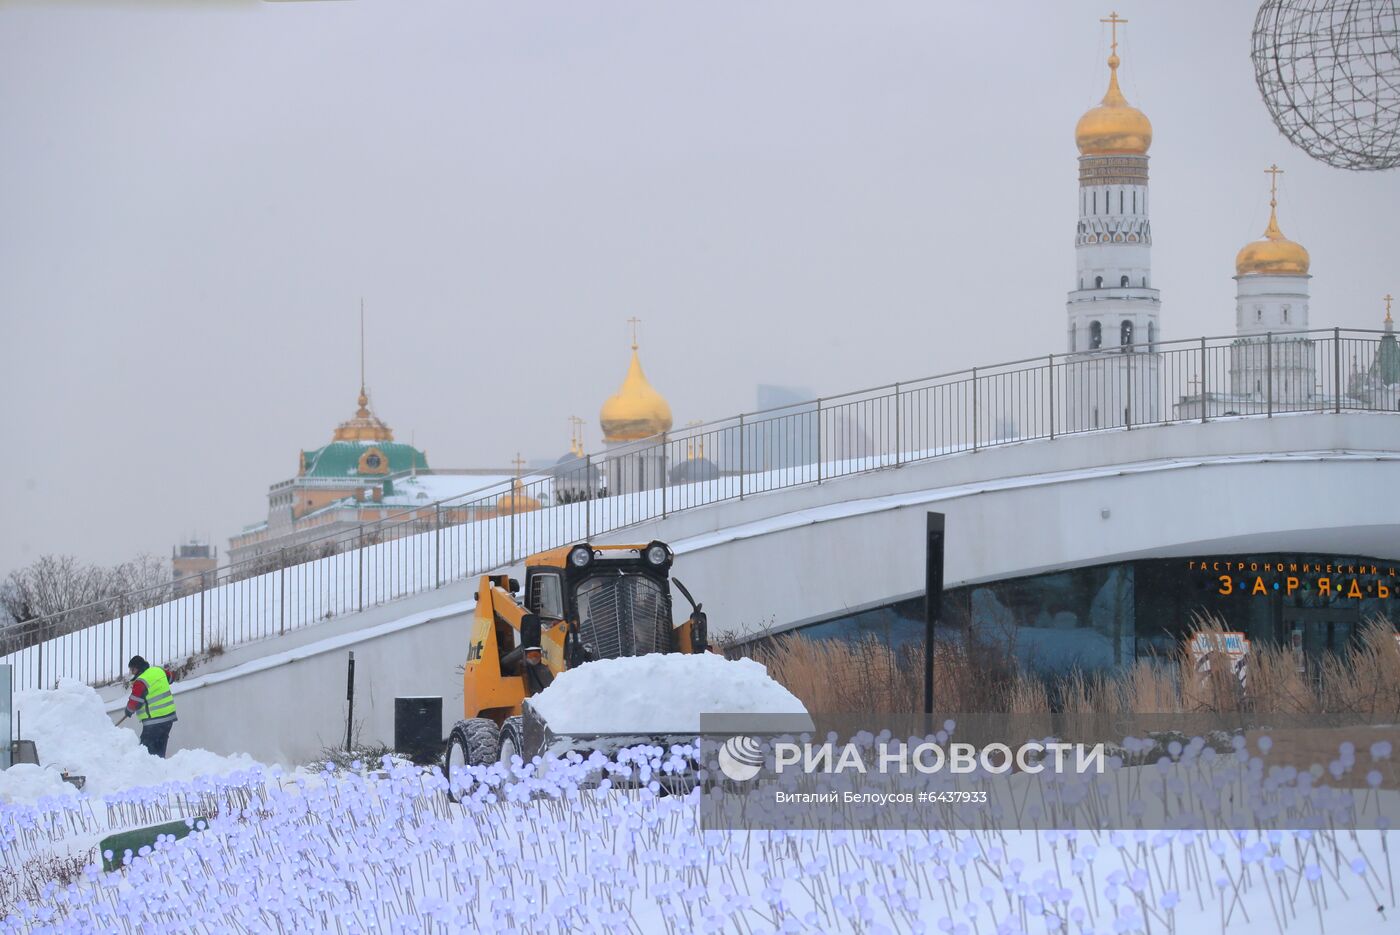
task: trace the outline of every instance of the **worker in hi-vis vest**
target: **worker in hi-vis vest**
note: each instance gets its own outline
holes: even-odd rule
[[[125,712],[119,724],[134,714],[142,723],[140,742],[150,754],[164,758],[171,728],[176,719],[176,709],[168,675],[162,668],[150,665],[143,657],[136,655],[129,661],[128,668],[133,680]]]

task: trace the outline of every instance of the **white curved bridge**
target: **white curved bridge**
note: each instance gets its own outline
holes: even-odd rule
[[[706,604],[713,632],[768,633],[917,595],[923,588],[923,530],[928,509],[947,514],[947,587],[1133,558],[1269,551],[1329,553],[1400,558],[1400,509],[1393,504],[1400,475],[1400,386],[1366,378],[1394,336],[1332,330],[1310,341],[1328,396],[1245,399],[1205,388],[1228,386],[1233,338],[1124,349],[1153,359],[1116,384],[1081,383],[1089,355],[1041,358],[950,374],[714,423],[590,456],[509,488],[414,509],[397,518],[234,569],[187,596],[138,595],[27,624],[7,634],[18,687],[50,686],[62,676],[111,685],[135,651],[168,664],[193,659],[198,667],[177,685],[181,718],[173,742],[294,763],[344,739],[346,655],[356,652],[359,739],[391,742],[395,695],[442,695],[445,721],[456,720],[461,694],[458,672],[478,573],[510,567],[529,553],[569,542],[670,541],[678,554],[676,572]],[[1107,429],[1085,428],[1085,413],[1122,413]]]
[[[677,550],[676,572],[704,602],[714,630],[774,631],[922,592],[925,512],[943,511],[948,522],[947,586],[1126,558],[1269,551],[1386,555],[1400,551],[1400,510],[1394,496],[1400,477],[1400,419],[1378,414],[1342,413],[1191,424],[1027,442],[720,503],[642,524],[598,541],[669,541]],[[181,722],[174,736],[180,745],[247,751],[260,758],[296,763],[344,737],[346,653],[355,650],[360,739],[392,743],[395,695],[442,695],[447,722],[460,717],[461,689],[459,672],[475,583],[463,581],[228,652],[179,686]],[[284,717],[290,699],[297,717]]]

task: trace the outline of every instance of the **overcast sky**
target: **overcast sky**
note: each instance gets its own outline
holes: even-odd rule
[[[112,563],[198,533],[217,542],[266,514],[266,486],[293,474],[299,449],[319,446],[355,407],[359,300],[369,309],[368,377],[375,411],[442,468],[555,456],[567,449],[571,412],[586,417],[588,447],[598,446],[597,410],[627,369],[627,317],[641,317],[643,365],[681,424],[753,408],[756,383],[798,384],[822,394],[1065,349],[1065,291],[1073,284],[1077,178],[1073,124],[1106,88],[1107,4],[1058,2],[492,2],[412,0],[270,3],[253,0],[0,0],[0,426],[8,486],[0,500],[0,574],[49,551]],[[1266,224],[1269,162],[1282,165],[1280,224],[1312,252],[1312,324],[1378,327],[1383,293],[1400,293],[1400,172],[1351,174],[1311,162],[1276,133],[1257,94],[1248,53],[1254,4],[1124,3],[1123,90],[1152,119],[1153,255],[1165,339],[1233,330],[1233,254]]]

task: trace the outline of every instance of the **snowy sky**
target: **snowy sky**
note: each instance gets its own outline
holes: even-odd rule
[[[586,417],[589,448],[598,445],[597,409],[626,372],[627,316],[641,316],[644,366],[682,424],[754,407],[755,383],[801,384],[823,394],[1063,349],[1077,191],[1073,125],[1106,86],[1106,3],[786,2],[483,2],[412,0],[275,3],[241,0],[0,0],[0,413],[9,485],[0,501],[0,574],[47,551],[111,563],[197,533],[217,542],[266,514],[266,485],[293,474],[298,449],[318,446],[355,407],[359,299],[369,308],[369,381],[377,412],[440,467],[495,465],[565,452],[571,412]],[[1125,3],[1124,92],[1153,119],[1154,284],[1162,288],[1164,339],[1233,330],[1233,253],[1265,226],[1268,163],[1281,164],[1281,226],[1312,251],[1313,325],[1378,326],[1384,292],[1398,292],[1400,173],[1348,174],[1311,162],[1277,135],[1258,96],[1248,55],[1252,2]]]

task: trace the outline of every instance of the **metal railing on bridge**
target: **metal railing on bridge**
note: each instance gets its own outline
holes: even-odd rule
[[[378,521],[283,547],[219,570],[20,623],[0,632],[0,655],[15,666],[16,688],[50,686],[63,676],[101,684],[121,679],[126,659],[135,652],[173,666],[512,564],[534,551],[600,536],[684,510],[977,449],[1073,434],[1227,418],[1268,418],[1293,412],[1400,411],[1396,338],[1387,332],[1330,330],[1243,339],[1228,337],[1099,348],[958,371],[692,426],[529,473],[514,484],[410,508]]]

